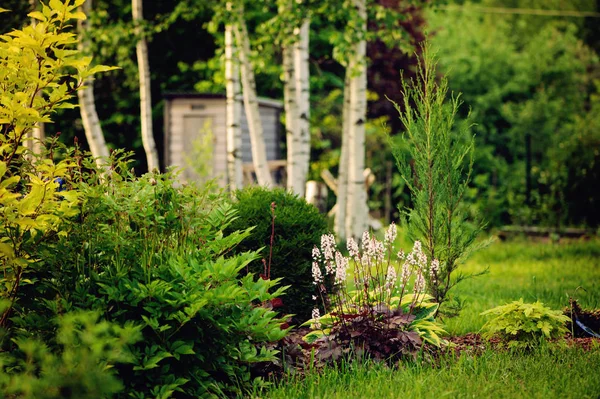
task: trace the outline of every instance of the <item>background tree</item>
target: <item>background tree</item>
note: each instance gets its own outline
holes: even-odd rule
[[[94,84],[91,76],[84,83],[84,87],[78,90],[79,107],[84,130],[88,145],[93,156],[96,160],[98,167],[101,167],[105,160],[109,155],[108,147],[106,143],[96,108],[94,93]],[[88,56],[91,50],[89,24],[86,20],[78,20],[79,41],[78,48],[81,53]],[[90,15],[92,10],[92,0],[86,0],[81,7],[81,11],[86,15]]]
[[[148,171],[160,170],[159,160],[153,133],[152,110],[152,98],[150,85],[151,78],[148,57],[148,48],[146,38],[143,29],[143,24],[144,20],[143,13],[143,0],[132,0],[132,14],[135,27],[135,31],[137,38],[136,51],[138,67],[140,97],[141,123],[141,135],[147,163],[148,167]]]
[[[239,72],[239,57],[237,53],[237,48],[234,43],[234,26],[230,23],[225,25],[225,69],[226,89],[227,151],[227,165],[229,188],[233,191],[241,188],[243,184],[242,157],[242,124],[241,119],[243,107],[243,101],[241,92]],[[226,6],[228,11],[231,11],[231,2],[228,2]]]

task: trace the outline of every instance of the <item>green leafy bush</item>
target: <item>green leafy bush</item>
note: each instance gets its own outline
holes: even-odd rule
[[[270,204],[275,203],[274,216],[274,231],[270,272],[270,278],[282,278],[282,285],[290,285],[283,300],[282,312],[294,314],[298,320],[305,321],[311,317],[313,286],[311,271],[311,252],[313,247],[319,245],[321,236],[327,233],[327,222],[324,216],[314,207],[301,198],[280,188],[270,189],[259,187],[251,187],[235,192],[234,208],[238,211],[238,216],[225,231],[230,232],[255,226],[248,237],[234,249],[238,253],[245,251],[256,251],[265,247],[261,254],[268,266],[270,254],[273,216]],[[249,265],[249,272],[264,274],[265,266],[261,260],[256,260]]]
[[[424,274],[440,266],[435,260],[429,263],[421,248],[421,243],[417,241],[411,253],[395,253],[393,243],[396,237],[396,227],[393,223],[389,228],[383,243],[365,232],[362,238],[362,252],[352,237],[348,241],[349,257],[345,257],[336,249],[333,235],[324,236],[321,249],[314,248],[313,276],[318,296],[329,312],[321,317],[316,307],[313,312],[313,318],[307,322],[314,330],[303,338],[317,349],[316,355],[320,360],[331,361],[350,354],[362,354],[374,359],[395,362],[404,357],[415,357],[425,343],[439,348],[443,342],[439,335],[445,331],[433,318],[439,306],[430,295],[425,294],[426,285]],[[323,281],[331,279],[335,287],[332,292],[323,292]],[[348,270],[352,270],[354,286],[350,289],[346,278]]]
[[[546,307],[539,301],[532,304],[523,302],[523,299],[511,303],[499,306],[484,312],[480,315],[489,316],[494,316],[481,328],[485,331],[484,337],[489,338],[496,336],[500,337],[510,348],[531,348],[538,344],[540,340],[544,340],[563,337],[568,331],[565,325],[570,321],[569,317],[563,315],[561,311],[551,309]]]
[[[113,367],[117,364],[130,362],[134,359],[127,347],[142,338],[138,328],[128,323],[125,327],[99,320],[99,312],[72,312],[58,318],[58,331],[51,341],[44,343],[36,339],[28,338],[15,339],[16,347],[9,352],[0,352],[0,391],[12,398],[24,398],[88,399],[109,397],[123,390],[123,385],[117,376]]]
[[[32,154],[25,145],[31,141],[30,135],[37,124],[51,122],[50,116],[59,109],[75,107],[69,101],[87,78],[99,72],[114,69],[106,66],[90,66],[91,58],[83,56],[75,47],[75,34],[68,31],[72,19],[86,19],[77,9],[82,1],[75,2],[56,0],[42,6],[42,11],[28,14],[38,23],[0,36],[0,274],[0,299],[7,298],[11,303],[0,315],[0,327],[6,327],[13,310],[12,306],[22,285],[34,281],[33,273],[38,265],[38,245],[58,234],[66,234],[61,225],[63,220],[77,214],[79,194],[72,190],[64,190],[59,195],[59,181],[65,177],[75,165],[71,158],[57,162],[44,154]]]
[[[84,169],[68,177],[84,198],[78,219],[68,222],[69,234],[39,247],[42,266],[36,275],[37,283],[23,286],[13,322],[13,331],[38,335],[44,339],[53,334],[49,320],[65,311],[76,309],[92,309],[101,312],[103,318],[119,324],[132,322],[141,327],[143,339],[132,347],[132,363],[116,366],[119,377],[127,382],[124,392],[127,396],[163,398],[179,395],[190,397],[240,395],[262,381],[252,377],[251,366],[261,362],[273,362],[277,353],[270,344],[283,338],[287,333],[276,313],[262,306],[282,294],[283,288],[276,289],[277,280],[256,279],[252,274],[241,278],[239,272],[258,256],[253,251],[234,254],[230,250],[249,234],[249,229],[224,234],[223,230],[235,219],[236,213],[230,203],[207,187],[200,189],[191,185],[179,186],[173,174],[156,175],[150,174],[137,178],[130,174],[128,165],[122,158],[111,159],[111,172],[102,175],[93,172],[94,165],[91,159],[82,160]]]

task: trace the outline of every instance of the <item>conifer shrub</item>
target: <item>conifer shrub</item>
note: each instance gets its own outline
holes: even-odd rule
[[[281,188],[269,189],[261,187],[251,187],[235,192],[234,208],[238,211],[238,216],[225,231],[235,231],[254,226],[249,236],[234,249],[237,253],[245,251],[256,251],[262,248],[261,257],[249,264],[248,271],[258,274],[270,274],[270,278],[282,278],[281,284],[289,287],[283,299],[283,305],[280,310],[284,314],[294,314],[297,321],[305,321],[310,318],[313,305],[314,286],[311,273],[312,248],[319,245],[321,236],[327,233],[327,220],[316,208],[297,196]],[[273,241],[271,249],[271,237],[273,232]]]
[[[458,312],[457,301],[451,301],[450,290],[457,284],[469,276],[457,272],[458,267],[474,251],[484,246],[489,242],[480,243],[475,240],[483,228],[483,222],[471,218],[464,200],[471,181],[474,155],[474,137],[468,124],[455,124],[455,118],[461,103],[459,97],[449,93],[447,78],[437,79],[435,57],[426,44],[423,48],[423,59],[415,80],[410,82],[403,81],[404,101],[401,107],[395,104],[404,128],[403,145],[391,145],[401,176],[411,195],[412,209],[399,209],[406,216],[409,238],[414,241],[419,239],[428,258],[439,262],[438,270],[428,270],[425,274],[428,292],[447,315]]]

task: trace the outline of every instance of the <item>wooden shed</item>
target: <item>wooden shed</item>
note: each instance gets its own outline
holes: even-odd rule
[[[181,179],[185,181],[204,181],[214,178],[224,187],[227,183],[226,105],[225,95],[190,93],[167,93],[165,97],[165,133],[164,137],[165,163],[167,167],[174,166],[182,169]],[[259,106],[268,160],[273,170],[286,163],[282,159],[281,142],[283,138],[280,117],[283,107],[281,102],[269,99],[259,98]],[[247,121],[242,111],[242,156],[246,179],[248,179],[252,170],[252,153]]]

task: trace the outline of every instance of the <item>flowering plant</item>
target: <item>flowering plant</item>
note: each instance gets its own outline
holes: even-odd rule
[[[351,350],[368,351],[373,358],[394,358],[400,355],[415,354],[426,343],[438,347],[443,343],[439,335],[445,331],[433,318],[439,306],[426,292],[426,281],[435,280],[439,269],[439,262],[434,258],[430,263],[422,249],[421,243],[417,241],[410,253],[395,252],[394,247],[397,231],[395,224],[391,224],[386,233],[383,242],[366,232],[362,235],[361,248],[351,237],[347,244],[349,256],[344,256],[336,248],[334,238],[331,234],[322,236],[320,249],[315,247],[313,251],[312,273],[317,292],[313,299],[320,302],[327,313],[321,316],[318,306],[313,310],[312,319],[307,322],[314,330],[303,338],[308,343],[322,346],[320,350],[321,358],[330,356],[334,359]],[[334,290],[328,293],[324,284],[326,279],[333,279]],[[349,272],[352,276],[349,283],[347,278]]]

